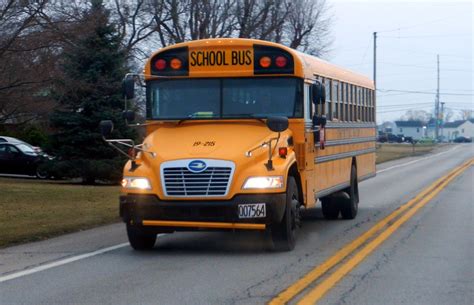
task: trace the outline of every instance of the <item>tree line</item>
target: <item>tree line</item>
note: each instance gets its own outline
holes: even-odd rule
[[[58,175],[69,177],[81,177],[87,184],[99,179],[118,179],[122,160],[117,157],[110,163],[110,158],[115,155],[103,141],[97,131],[97,124],[101,119],[112,118],[118,127],[115,136],[134,137],[133,131],[126,129],[120,116],[123,105],[120,95],[120,82],[126,71],[141,71],[145,59],[158,48],[189,40],[224,37],[254,38],[277,42],[305,52],[321,56],[327,53],[331,44],[330,27],[331,16],[326,0],[93,0],[0,0],[0,133],[5,133],[5,125],[28,126],[42,124],[41,128],[47,131],[47,149],[59,158],[52,166]],[[40,137],[32,141],[41,142],[46,137]]]

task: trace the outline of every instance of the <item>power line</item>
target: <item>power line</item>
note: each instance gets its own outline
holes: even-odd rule
[[[413,91],[409,90],[389,89],[376,89],[377,91],[382,92],[398,92],[402,93],[421,94],[436,94],[436,92],[430,91]],[[443,95],[448,96],[446,95],[455,96],[473,96],[474,94],[472,93],[458,93],[446,92],[442,92],[444,93],[440,93],[440,95]]]
[[[383,35],[379,37],[386,38],[402,39],[421,38],[430,38],[449,37],[456,37],[471,36],[471,34],[470,34],[464,33],[466,34],[454,34],[436,35],[417,35],[401,36],[397,36]]]
[[[422,105],[430,105],[433,103],[431,102],[424,102],[422,103],[408,103],[400,104],[382,105],[377,105],[378,108],[384,108],[401,107],[413,106]]]
[[[396,66],[409,67],[427,69],[432,70],[436,70],[436,68],[431,66],[425,66],[410,64],[404,64],[388,62],[380,62],[378,63],[384,64]],[[443,69],[443,71],[457,71],[474,72],[473,70],[467,69],[452,69],[446,68],[448,69]]]
[[[402,30],[409,29],[426,25],[436,23],[450,19],[451,19],[455,17],[445,17],[447,18],[438,19],[422,23],[400,27],[388,30],[382,31],[377,31],[380,33],[385,33],[398,31]]]

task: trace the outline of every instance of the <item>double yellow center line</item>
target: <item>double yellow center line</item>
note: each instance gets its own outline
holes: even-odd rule
[[[317,302],[338,282],[369,255],[419,210],[424,206],[454,179],[463,172],[470,166],[474,164],[474,159],[471,159],[444,176],[440,178],[411,200],[401,206],[370,229],[338,251],[323,263],[317,266],[308,273],[288,287],[268,303],[271,305],[278,305],[285,304],[291,300],[337,265],[337,269],[331,271],[326,278],[308,291],[303,296],[297,304],[300,305],[313,304]],[[352,256],[344,262],[341,262],[350,255]],[[378,233],[377,237],[373,237]]]

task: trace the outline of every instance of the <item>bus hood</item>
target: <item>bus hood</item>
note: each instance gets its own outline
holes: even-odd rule
[[[241,122],[204,122],[185,122],[181,125],[167,125],[159,127],[148,136],[144,142],[146,149],[156,153],[156,158],[158,162],[180,159],[206,158],[211,159],[231,160],[238,163],[247,159],[246,152],[260,145],[269,139],[277,136],[277,133],[270,131],[264,123],[259,121]],[[252,154],[252,159],[268,156],[268,148],[261,147],[255,150]],[[279,145],[285,143],[290,132],[289,130],[282,133]]]

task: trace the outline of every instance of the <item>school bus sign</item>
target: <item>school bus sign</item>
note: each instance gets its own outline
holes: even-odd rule
[[[237,47],[233,46],[232,48],[190,48],[188,62],[189,60],[189,72],[190,76],[197,75],[204,75],[208,73],[227,73],[231,74],[238,73],[246,76],[253,75],[253,60],[254,56],[252,47]]]

